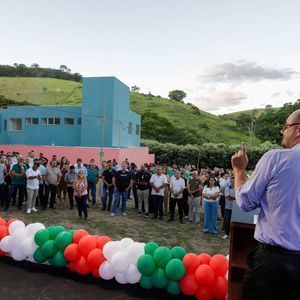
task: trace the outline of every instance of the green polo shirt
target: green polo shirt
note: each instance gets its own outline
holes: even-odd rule
[[[12,179],[12,184],[17,184],[22,185],[20,184],[25,184],[25,178],[24,178],[21,176],[13,176]],[[18,174],[22,174],[21,169],[22,168],[18,165],[20,164],[14,164],[11,170]],[[23,165],[25,173],[27,169],[27,167],[24,163]]]
[[[174,172],[172,171],[168,172],[167,171],[167,175],[171,178],[173,175],[174,177]]]
[[[198,177],[195,181],[193,178],[189,180],[190,190],[190,191],[194,191],[198,189],[199,185],[202,185],[202,183],[201,179],[198,179]],[[194,194],[195,197],[199,197],[201,196],[201,192],[200,191],[195,193]]]
[[[91,169],[87,169],[88,176],[87,177],[87,182],[90,183],[95,183],[97,180],[98,174],[99,176],[99,171],[95,169],[94,170],[92,173]]]

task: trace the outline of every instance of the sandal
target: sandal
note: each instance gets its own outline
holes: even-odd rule
[[[84,219],[87,221],[90,219],[87,217]]]
[[[81,219],[81,216],[78,216],[78,219]]]

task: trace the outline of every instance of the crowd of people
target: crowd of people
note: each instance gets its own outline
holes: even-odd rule
[[[200,226],[200,209],[203,205],[204,213],[204,233],[218,234],[217,224],[220,206],[220,216],[224,219],[222,228],[225,232],[224,239],[229,238],[231,214],[234,197],[234,177],[232,171],[206,168],[198,171],[194,165],[179,166],[175,164],[168,166],[157,164],[143,164],[138,168],[134,163],[130,163],[127,158],[119,165],[116,160],[102,162],[102,166],[97,166],[93,158],[89,163],[83,163],[81,158],[77,159],[76,164],[72,164],[68,158],[62,157],[58,159],[55,154],[49,161],[41,152],[38,159],[33,151],[29,152],[26,159],[17,152],[2,153],[0,164],[0,189],[1,209],[7,211],[16,204],[18,210],[22,210],[22,204],[27,205],[26,213],[36,212],[39,205],[42,210],[55,209],[55,204],[60,206],[69,205],[70,209],[77,207],[79,220],[83,217],[88,221],[88,207],[97,203],[97,194],[101,197],[101,211],[110,211],[112,217],[116,215],[119,206],[121,205],[121,214],[126,216],[126,202],[132,195],[138,216],[149,217],[149,213],[153,214],[152,219],[158,219],[162,222],[166,216],[169,223],[178,219],[181,224],[185,223],[189,224],[193,223],[195,213],[195,224]],[[176,213],[176,204],[179,209]]]

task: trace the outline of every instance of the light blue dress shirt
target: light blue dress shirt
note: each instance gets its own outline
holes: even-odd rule
[[[300,144],[298,144],[291,149],[272,150],[264,154],[257,164],[253,175],[244,185],[237,189],[236,194],[236,200],[238,205],[243,211],[248,212],[260,207],[260,212],[258,218],[254,236],[257,241],[275,246],[280,246],[290,250],[300,251]]]

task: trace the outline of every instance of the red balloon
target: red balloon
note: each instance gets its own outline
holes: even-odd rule
[[[102,250],[98,248],[95,248],[88,254],[87,259],[88,262],[91,267],[95,268],[99,268],[100,266],[106,259],[103,254]]]
[[[69,264],[68,265],[70,270],[74,272],[77,272],[76,266],[76,262],[75,261],[73,262],[69,262]]]
[[[6,225],[6,221],[1,217],[0,218],[0,226],[5,225]]]
[[[197,295],[195,295],[198,300],[213,300],[213,295],[209,287],[207,286],[200,285],[200,286],[197,293],[195,294]]]
[[[186,270],[187,273],[194,273],[200,264],[200,259],[196,254],[192,253],[187,253],[183,258],[182,262],[184,263]]]
[[[101,277],[99,273],[99,268],[92,268],[92,270],[91,270],[93,275],[96,277],[100,278]]]
[[[1,225],[0,228],[0,240],[1,242],[2,238],[8,235],[9,235],[8,227],[5,225]]]
[[[199,284],[204,285],[206,286],[211,284],[213,281],[215,277],[215,274],[213,270],[209,265],[203,264],[202,263],[197,269],[195,274],[196,278],[199,283]]]
[[[83,236],[88,235],[88,232],[86,230],[80,229],[78,230],[76,230],[73,235],[73,243],[77,243],[78,244],[80,240]]]
[[[88,264],[87,259],[83,256],[81,256],[79,260],[76,261],[76,269],[78,273],[84,275],[88,274],[91,270],[90,266]]]
[[[74,243],[72,243],[66,247],[64,251],[64,255],[65,257],[68,261],[73,262],[79,259],[81,255],[78,246],[78,244]]]
[[[210,261],[210,265],[214,271],[217,276],[225,276],[228,270],[229,266],[229,262],[227,258],[224,255],[218,254],[212,257]]]
[[[10,220],[6,223],[7,228],[8,227],[9,227],[10,224],[15,221],[18,221],[18,219],[12,219]]]
[[[216,276],[214,280],[210,286],[210,288],[215,298],[219,299],[218,300],[222,299],[226,299],[225,298],[227,294],[228,284],[228,282],[224,277],[220,276]]]
[[[187,295],[195,295],[199,287],[199,284],[196,279],[194,274],[186,273],[184,277],[180,280],[180,288],[183,293]]]
[[[97,247],[101,249],[102,251],[104,246],[107,242],[111,241],[112,240],[108,237],[106,236],[102,236],[98,238],[97,239]]]
[[[8,253],[4,252],[0,249],[0,256],[3,256],[7,254]]]
[[[203,253],[198,256],[200,259],[200,264],[207,264],[209,265],[211,258],[211,256],[205,253]]]
[[[96,248],[97,246],[97,241],[95,237],[91,235],[84,235],[80,240],[78,245],[79,247],[80,252],[85,256],[87,256],[90,252],[92,250]]]

